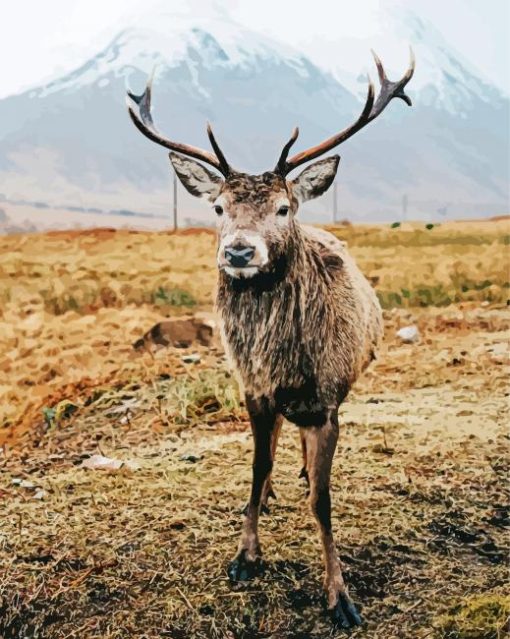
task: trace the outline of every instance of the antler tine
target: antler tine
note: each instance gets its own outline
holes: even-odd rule
[[[381,86],[387,79],[387,78],[382,62],[373,49],[371,49],[371,52],[375,62],[377,68],[379,79]]]
[[[283,148],[279,159],[275,168],[275,172],[283,173],[281,175],[285,175],[286,162],[290,149],[293,145],[297,139],[299,135],[299,128],[295,127],[292,133],[290,138]]]
[[[286,175],[298,166],[323,154],[337,146],[350,137],[367,123],[374,104],[375,94],[373,82],[369,79],[367,95],[364,107],[360,115],[354,124],[319,144],[291,157],[285,164],[284,173]]]
[[[137,95],[128,90],[126,101],[130,117],[137,128],[148,138],[154,142],[164,147],[204,162],[212,166],[226,177],[229,173],[230,168],[227,163],[224,156],[220,151],[221,156],[216,156],[209,152],[198,147],[173,141],[161,135],[154,124],[151,109],[152,85],[154,75],[154,71],[150,77],[144,91],[141,95]],[[219,147],[213,145],[214,150]]]
[[[404,77],[406,79],[406,83],[410,81],[414,74],[416,64],[416,60],[414,52],[411,45],[409,47],[410,58],[410,62],[409,67]]]
[[[411,106],[412,102],[409,96],[403,90],[413,76],[415,68],[415,58],[411,47],[410,49],[410,64],[404,76],[398,82],[393,82],[388,79],[382,63],[376,53],[372,52],[377,69],[381,87],[376,100],[374,87],[369,77],[369,84],[367,96],[363,110],[356,122],[339,133],[329,138],[318,145],[293,156],[287,161],[281,157],[276,168],[285,175],[302,164],[319,156],[344,142],[378,116],[386,107],[393,98],[398,97]],[[286,146],[287,152],[294,140]]]
[[[207,124],[207,133],[212,147],[217,157],[219,162],[222,167],[222,172],[224,176],[229,175],[232,171],[232,170],[225,157],[215,138],[212,128],[209,122]]]
[[[139,96],[128,90],[127,92],[129,97],[137,103],[141,117],[152,126],[154,126],[151,110],[152,88],[156,70],[156,67],[154,67],[147,81],[146,87],[143,93]]]
[[[391,100],[395,97],[402,99],[408,106],[412,106],[411,98],[405,94],[404,89],[407,84],[413,76],[415,67],[415,61],[414,52],[410,46],[410,63],[408,69],[404,75],[399,81],[395,82],[390,81],[387,77],[380,59],[372,49],[372,54],[378,70],[381,88],[372,112],[369,119],[371,120],[378,116]]]

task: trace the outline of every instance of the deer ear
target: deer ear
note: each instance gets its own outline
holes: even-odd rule
[[[205,168],[203,165],[196,161],[172,152],[169,155],[173,167],[182,184],[190,194],[196,197],[207,199],[212,202],[217,198],[224,182],[222,178]]]
[[[295,195],[300,203],[316,198],[323,194],[332,184],[336,174],[340,160],[340,156],[336,155],[331,157],[321,160],[309,166],[300,173],[297,178],[291,181],[292,189]]]

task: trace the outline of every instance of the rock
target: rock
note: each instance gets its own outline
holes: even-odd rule
[[[102,455],[96,454],[84,459],[80,467],[90,469],[112,471],[118,471],[122,469],[131,470],[135,470],[139,467],[135,462],[129,461],[123,461],[116,459],[106,457]]]
[[[152,345],[167,346],[171,346],[179,348],[185,348],[196,342],[204,346],[210,346],[216,329],[216,325],[213,319],[207,316],[197,315],[185,317],[173,318],[156,324],[141,338],[134,342],[133,347],[136,350],[143,350],[148,348]]]
[[[195,463],[201,460],[203,456],[191,454],[182,454],[179,459],[182,461],[185,461],[189,463]]]
[[[493,344],[487,348],[489,357],[493,362],[498,363],[507,363],[510,357],[510,349],[508,343],[503,342]]]
[[[181,356],[181,360],[185,363],[196,363],[200,362],[201,358],[199,354],[195,353],[192,353]]]
[[[397,331],[396,335],[400,338],[402,342],[407,344],[414,343],[418,342],[419,338],[419,333],[418,328],[414,325],[410,325],[412,326],[407,326],[402,328]]]
[[[31,481],[19,478],[13,478],[12,480],[12,484],[18,486],[22,488],[29,489],[31,490],[35,488],[35,486]]]

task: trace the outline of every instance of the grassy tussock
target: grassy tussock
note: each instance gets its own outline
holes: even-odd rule
[[[510,631],[510,597],[500,594],[489,594],[466,598],[459,604],[453,607],[450,612],[440,619],[438,631],[438,636],[445,639],[504,639]]]
[[[168,428],[176,428],[181,431],[183,426],[188,426],[198,422],[205,423],[214,423],[218,421],[229,419],[234,420],[245,414],[241,409],[239,391],[237,384],[230,373],[223,369],[202,370],[196,375],[182,375],[174,379],[159,381],[156,385],[157,392],[155,397],[156,409],[162,425]]]

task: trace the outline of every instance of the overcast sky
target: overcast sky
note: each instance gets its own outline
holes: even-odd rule
[[[306,3],[293,0],[216,0],[235,20],[294,46],[320,64],[331,63],[331,43],[343,36],[367,36],[374,7],[387,4],[405,6],[433,23],[451,45],[487,78],[509,93],[510,29],[510,0],[355,0],[314,0]],[[2,62],[0,97],[37,85],[78,66],[103,47],[129,17],[145,9],[153,0],[17,0],[4,12],[0,24],[0,58]],[[183,0],[156,0],[157,5],[169,8]],[[198,9],[212,5],[209,0],[191,0]]]

